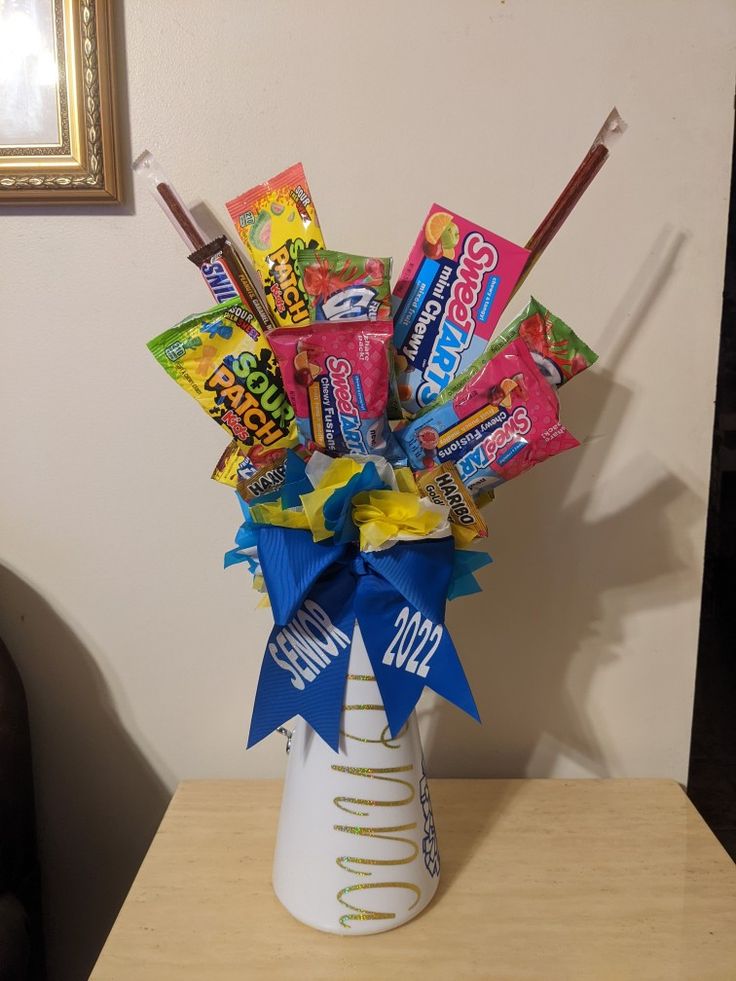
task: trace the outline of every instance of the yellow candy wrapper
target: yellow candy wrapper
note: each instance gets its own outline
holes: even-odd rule
[[[283,388],[280,372],[264,334],[252,314],[243,307],[238,297],[203,313],[191,316],[149,342],[148,347],[164,370],[186,391],[197,400],[205,412],[241,442],[249,446],[257,444],[273,448],[289,445],[295,431],[294,413]]]
[[[212,479],[235,489],[240,478],[239,471],[241,467],[248,459],[249,448],[236,439],[232,439],[222,454],[211,475]]]
[[[488,529],[471,494],[461,480],[456,467],[450,460],[417,474],[416,480],[420,493],[435,503],[449,506],[449,518],[451,522],[463,526],[471,531],[470,540],[475,537],[487,537]]]
[[[212,479],[238,490],[241,497],[248,501],[277,490],[283,484],[285,476],[286,448],[280,447],[274,449],[258,444],[249,447],[234,438],[222,454],[212,474]]]
[[[308,300],[296,259],[298,252],[307,249],[325,248],[316,211],[301,163],[297,163],[275,177],[227,202],[226,207],[262,281],[268,302],[278,326],[297,326],[311,322]]]

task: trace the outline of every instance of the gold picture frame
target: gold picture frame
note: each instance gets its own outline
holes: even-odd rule
[[[0,204],[119,204],[122,192],[119,161],[119,140],[116,132],[111,11],[114,0],[0,0],[0,48],[0,61],[5,69],[0,75]]]

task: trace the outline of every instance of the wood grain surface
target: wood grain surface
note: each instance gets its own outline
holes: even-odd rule
[[[347,979],[566,979],[687,979],[736,979],[736,869],[679,787],[669,780],[620,780],[435,780],[431,786],[442,864],[442,880],[436,900],[414,922],[382,935],[352,938],[323,934],[299,924],[280,905],[271,891],[270,873],[281,786],[279,781],[193,781],[180,784],[91,977],[96,981],[170,981],[231,981],[254,978]]]

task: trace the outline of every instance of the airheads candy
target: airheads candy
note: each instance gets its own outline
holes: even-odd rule
[[[388,352],[392,334],[392,324],[385,322],[358,321],[347,324],[324,324],[295,329],[275,330],[269,336],[269,341],[278,359],[288,397],[294,409],[302,442],[315,445],[331,454],[374,454],[390,456],[396,447],[388,425],[386,410],[389,374]]]
[[[469,379],[451,400],[430,407],[396,434],[407,453],[410,465],[414,470],[425,470],[447,462],[453,462],[462,482],[475,495],[515,477],[557,453],[578,446],[578,441],[559,423],[557,394],[544,378],[523,341],[513,341]]]
[[[177,383],[197,400],[205,411],[232,435],[245,444],[259,443],[271,447],[287,445],[294,431],[294,412],[287,399],[275,359],[262,331],[252,314],[244,308],[239,298],[219,305],[206,312],[188,318],[149,342],[148,346],[158,362]]]
[[[297,263],[307,296],[311,318],[315,321],[389,320],[391,316],[390,279],[392,262],[390,258],[382,258],[359,256],[326,249],[307,249],[298,254]]]
[[[445,387],[480,355],[487,345],[530,254],[526,250],[435,204],[430,210],[394,290],[394,338],[402,404],[408,412],[415,413],[432,402]]]
[[[229,201],[226,206],[242,241],[248,250],[263,283],[267,299],[277,326],[287,326],[308,323],[310,319],[307,300],[300,273],[296,267],[296,256],[299,251],[308,248],[322,248],[324,243],[315,208],[301,163],[295,164],[277,176]]]

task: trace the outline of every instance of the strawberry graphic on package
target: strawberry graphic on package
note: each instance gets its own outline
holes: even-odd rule
[[[311,318],[315,321],[351,321],[364,319],[375,321],[390,319],[391,309],[390,289],[391,259],[361,256],[325,249],[305,249],[298,253],[297,260],[307,298]]]

